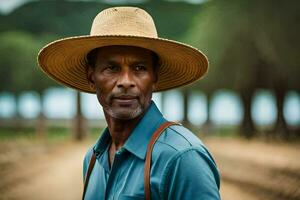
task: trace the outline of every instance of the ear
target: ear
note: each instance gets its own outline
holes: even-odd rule
[[[157,81],[153,83],[152,86],[152,91],[154,91],[156,89]]]
[[[94,69],[92,67],[88,67],[87,70],[87,77],[88,83],[91,89],[94,90],[96,89],[95,84]]]

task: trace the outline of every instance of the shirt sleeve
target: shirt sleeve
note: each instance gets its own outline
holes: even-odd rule
[[[220,200],[219,187],[220,181],[219,174],[214,161],[207,151],[202,149],[188,149],[178,153],[169,163],[166,168],[163,178],[161,190],[162,195],[163,199],[176,200]]]

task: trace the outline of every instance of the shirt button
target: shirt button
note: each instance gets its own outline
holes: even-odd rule
[[[118,155],[122,154],[124,152],[124,148],[120,148],[116,153]]]

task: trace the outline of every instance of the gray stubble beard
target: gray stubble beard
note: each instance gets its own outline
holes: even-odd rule
[[[121,112],[121,113],[117,111],[114,111],[111,107],[105,108],[107,109],[103,108],[104,112],[105,112],[110,116],[113,118],[123,120],[128,120],[133,119],[141,115],[143,111],[142,107],[140,104],[137,108],[132,111],[128,113]]]

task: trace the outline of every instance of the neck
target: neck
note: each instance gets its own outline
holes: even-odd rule
[[[106,113],[104,113],[108,126],[108,127],[112,141],[111,148],[112,148],[116,151],[122,147],[125,143],[128,138],[138,123],[141,118],[142,118],[143,114],[133,119],[127,120],[117,119],[110,116]]]

